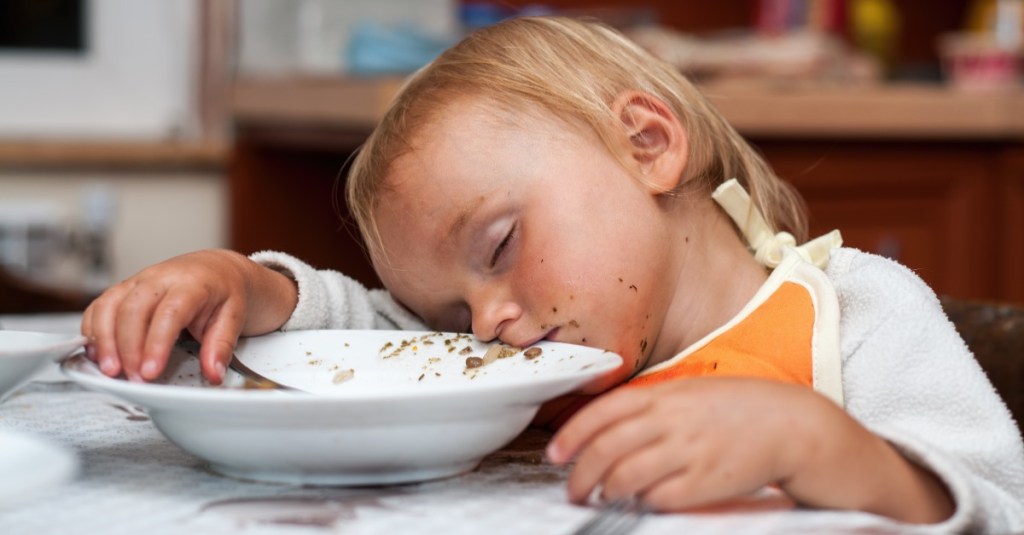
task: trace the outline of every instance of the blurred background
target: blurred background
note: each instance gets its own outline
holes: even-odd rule
[[[333,185],[345,161],[371,129],[403,77],[468,32],[511,16],[551,14],[595,17],[612,24],[695,80],[718,108],[806,198],[815,234],[839,227],[849,245],[895,258],[917,271],[939,294],[966,299],[1024,302],[1024,91],[1021,80],[1024,0],[735,0],[720,2],[653,0],[557,0],[552,2],[440,0],[3,0],[0,4],[0,314],[81,310],[96,293],[150,264],[187,251],[225,246],[247,253],[263,249],[285,250],[324,268],[340,269],[374,287],[378,284],[349,225],[334,210]]]

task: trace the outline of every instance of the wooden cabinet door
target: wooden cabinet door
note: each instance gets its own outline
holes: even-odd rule
[[[1024,304],[1024,147],[1017,146],[1006,151],[1001,172],[999,195],[1002,200],[1002,209],[999,223],[1001,238],[998,253],[1002,267],[1001,279],[1002,285],[1002,297],[1006,300]]]
[[[990,149],[984,145],[898,142],[874,143],[867,142],[773,141],[758,144],[779,175],[795,184],[809,206],[812,237],[838,227],[842,233],[845,245],[890,257],[911,268],[939,294],[972,299],[991,299],[997,297],[1001,287],[995,251],[996,237],[993,232],[997,215],[992,203],[995,164]]]
[[[231,247],[245,254],[263,250],[286,251],[318,268],[338,270],[370,287],[381,287],[380,283],[358,239],[358,231],[350,220],[341,192],[335,190],[338,175],[349,153],[336,148],[346,146],[340,143],[329,150],[303,143],[290,145],[276,138],[269,144],[243,135],[236,143],[228,173],[231,190],[230,225]]]

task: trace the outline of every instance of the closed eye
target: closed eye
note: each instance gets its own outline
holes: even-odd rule
[[[489,267],[493,269],[501,258],[503,254],[514,237],[517,229],[517,224],[513,224],[508,233],[495,249],[489,263]]]

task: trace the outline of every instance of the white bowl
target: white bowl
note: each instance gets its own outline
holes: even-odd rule
[[[208,461],[215,471],[238,478],[306,484],[353,485],[411,482],[451,476],[473,469],[485,455],[502,447],[525,429],[543,402],[571,391],[622,364],[619,355],[594,348],[551,342],[538,343],[542,355],[529,360],[521,351],[478,368],[466,369],[467,357],[484,355],[489,346],[459,334],[401,331],[345,330],[278,333],[240,340],[235,355],[249,367],[280,382],[311,392],[245,389],[245,379],[230,370],[222,387],[212,387],[200,376],[195,344],[179,344],[172,354],[166,373],[154,383],[144,384],[106,377],[87,359],[77,356],[63,363],[64,372],[87,387],[108,392],[146,408],[153,422],[168,438],[187,451]]]
[[[85,337],[79,335],[21,331],[0,330],[0,402],[45,365],[64,357],[83,347],[86,341]]]

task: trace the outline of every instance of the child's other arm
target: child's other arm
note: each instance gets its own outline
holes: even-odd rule
[[[819,508],[865,511],[907,522],[934,523],[947,519],[954,509],[941,483],[928,472],[916,466],[826,398],[804,387],[757,379],[725,378],[703,378],[673,381],[647,388],[626,388],[611,392],[579,411],[555,436],[548,452],[552,462],[563,463],[578,457],[568,485],[570,499],[582,503],[598,485],[606,498],[611,499],[637,494],[649,505],[661,511],[683,511],[740,498],[768,484],[777,484],[802,505]]]
[[[298,299],[291,314],[280,328],[285,331],[315,329],[379,329],[424,330],[428,327],[416,316],[395,301],[385,290],[377,289],[370,290],[357,281],[337,271],[324,269],[317,269],[290,255],[281,252],[263,251],[251,255],[250,259],[261,265],[281,273],[294,282],[298,290]]]
[[[82,331],[89,338],[88,355],[97,361],[104,373],[113,376],[123,373],[131,380],[153,380],[163,371],[172,346],[185,328],[201,343],[200,358],[203,374],[214,383],[220,383],[239,335],[261,334],[275,330],[289,318],[297,300],[295,284],[282,274],[266,268],[235,252],[224,250],[206,250],[179,256],[147,268],[107,290],[88,307],[83,314]]]
[[[911,271],[880,257],[842,249],[830,270],[840,299],[844,389],[847,411],[872,432],[884,438],[905,457],[934,474],[951,493],[956,509],[954,516],[935,529],[941,532],[1007,533],[1024,530],[1024,445],[1008,410],[946,316],[932,291]]]

